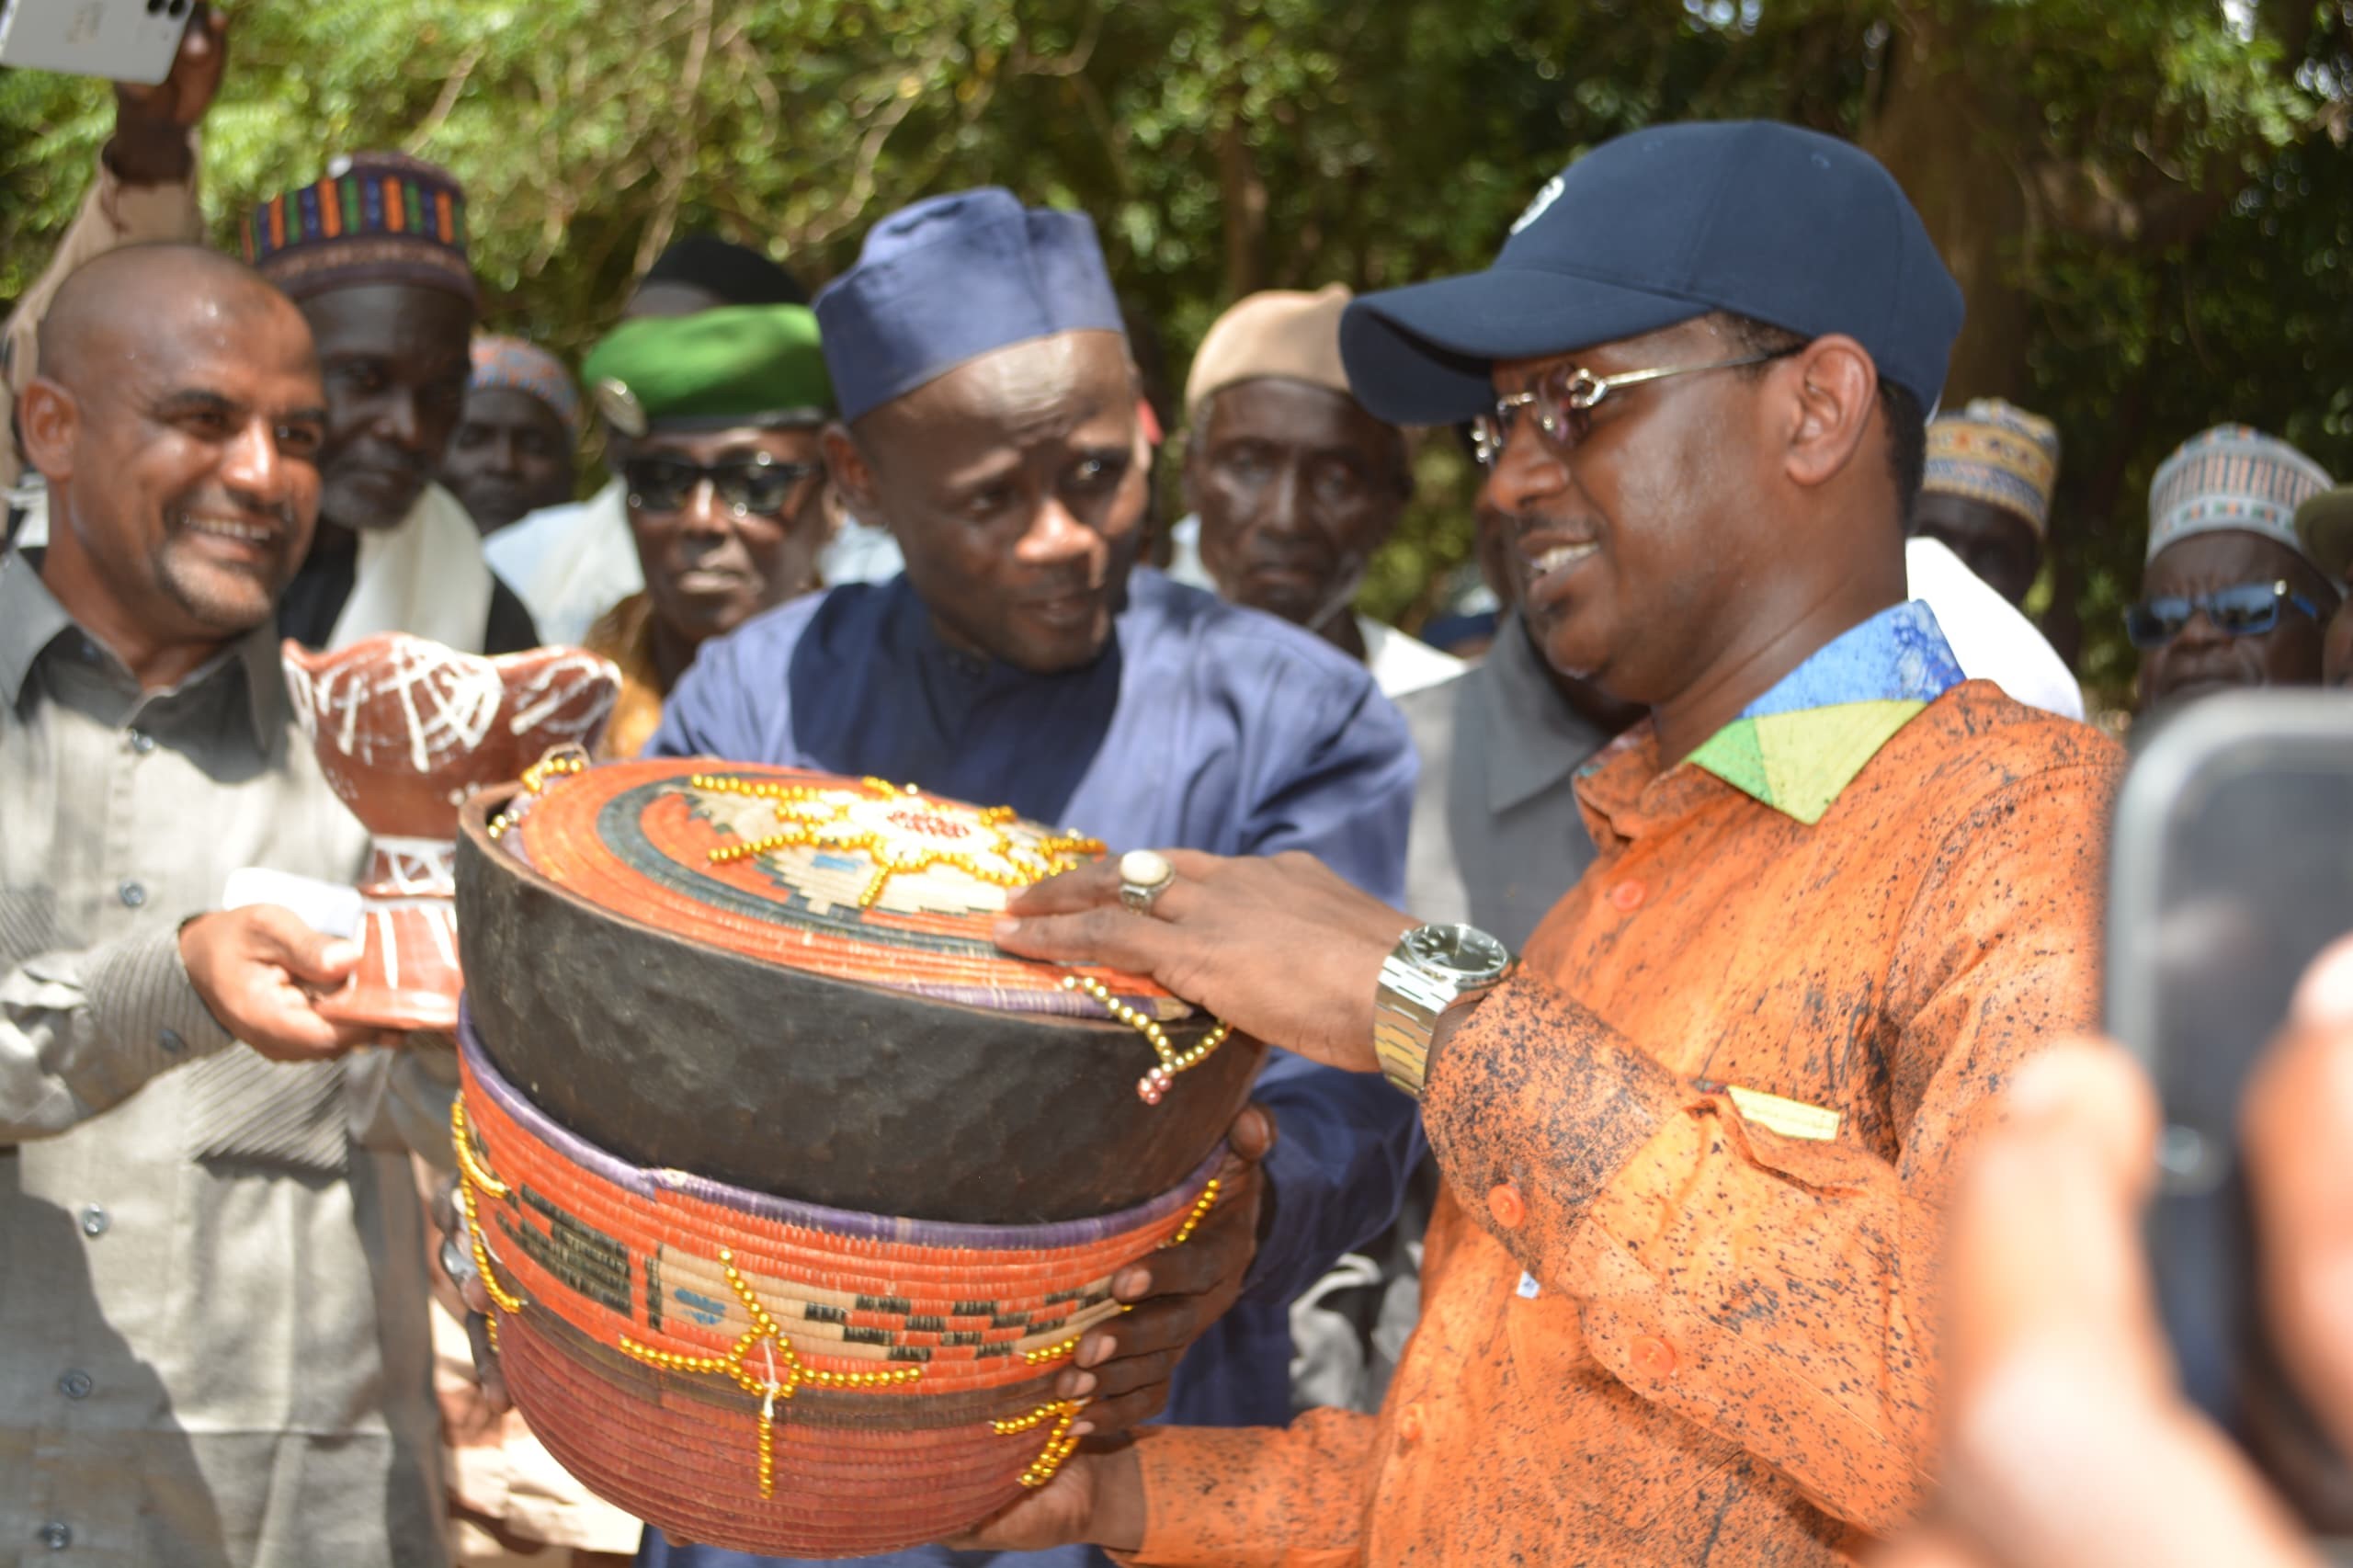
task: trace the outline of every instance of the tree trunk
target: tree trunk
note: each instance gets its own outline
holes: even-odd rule
[[[1267,191],[1237,113],[1230,118],[1219,136],[1218,154],[1223,222],[1225,301],[1230,303],[1266,287]]]
[[[2018,397],[2028,383],[2027,345],[2032,308],[2016,270],[2031,222],[2027,195],[2002,150],[2036,144],[2036,127],[2020,122],[2012,96],[1969,76],[1966,20],[1947,20],[1936,6],[1909,6],[1888,50],[1884,92],[1867,114],[1859,141],[1891,170],[1920,212],[1932,239],[1962,290],[1967,313],[1953,353],[1942,403],[1950,407],[1972,396]]]

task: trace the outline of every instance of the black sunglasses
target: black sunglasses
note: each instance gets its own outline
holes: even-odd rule
[[[822,463],[780,461],[763,453],[705,466],[662,455],[635,456],[620,465],[631,508],[655,513],[674,513],[685,507],[703,483],[710,483],[717,497],[737,517],[780,515],[802,483],[821,471]]]
[[[2219,632],[2230,637],[2264,635],[2277,627],[2283,603],[2317,621],[2321,617],[2317,606],[2291,590],[2285,581],[2233,584],[2206,596],[2162,596],[2131,606],[2124,611],[2127,636],[2135,647],[2146,652],[2161,648],[2178,637],[2194,614],[2202,611]]]

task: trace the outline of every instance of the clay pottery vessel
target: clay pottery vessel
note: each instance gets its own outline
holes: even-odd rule
[[[370,864],[362,883],[361,963],[349,983],[319,1004],[322,1014],[335,1020],[394,1029],[454,1030],[461,983],[455,926],[454,844],[460,806],[477,790],[515,779],[553,749],[593,746],[620,689],[620,674],[608,661],[575,649],[551,647],[493,659],[461,653],[425,639],[392,632],[332,651],[312,651],[289,639],[281,650],[294,710],[330,785],[372,835]]]

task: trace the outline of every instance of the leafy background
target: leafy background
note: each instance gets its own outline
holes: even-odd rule
[[[241,0],[226,88],[206,128],[205,207],[225,244],[241,208],[315,173],[332,152],[392,144],[448,164],[466,181],[491,321],[575,354],[608,325],[634,274],[675,234],[705,228],[768,248],[813,285],[848,264],[867,223],[917,195],[985,181],[1096,216],[1124,292],[1163,341],[1168,384],[1223,302],[1259,286],[1384,285],[1483,265],[1532,191],[1576,153],[1619,131],[1670,118],[1768,115],[1859,138],[1889,163],[1919,205],[1969,296],[1970,321],[1946,398],[2000,393],[2057,418],[2067,446],[2049,566],[2031,606],[2101,699],[2122,702],[2131,673],[2117,615],[2137,584],[2149,472],[2183,436],[2228,417],[2283,434],[2336,472],[2353,474],[2353,0]],[[31,281],[80,198],[112,116],[103,85],[32,72],[0,72],[0,300]],[[1451,442],[1425,443],[1421,499],[1367,585],[1367,608],[1415,624],[1469,550],[1470,474]]]

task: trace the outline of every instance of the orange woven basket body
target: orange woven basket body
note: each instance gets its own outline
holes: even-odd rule
[[[465,1204],[494,1298],[496,1340],[510,1395],[551,1454],[600,1494],[678,1538],[767,1554],[823,1559],[872,1554],[954,1535],[1049,1478],[1068,1451],[1067,1427],[1077,1408],[1056,1403],[1051,1389],[1084,1329],[1118,1313],[1108,1283],[1120,1267],[1186,1236],[1215,1200],[1214,1153],[1184,1187],[1126,1213],[1049,1226],[995,1227],[887,1220],[754,1194],[674,1171],[629,1166],[556,1126],[496,1074],[467,1023],[461,1025],[462,1096],[458,1111]]]

